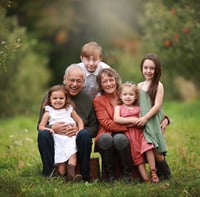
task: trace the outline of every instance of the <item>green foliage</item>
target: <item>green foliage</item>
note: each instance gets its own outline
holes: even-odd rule
[[[115,48],[110,47],[112,48],[110,49],[106,49],[105,58],[107,61],[105,62],[109,62],[111,67],[115,68],[120,75],[122,80],[122,82],[129,81],[131,81],[137,84],[140,80],[141,78],[141,74],[140,69],[139,62],[138,58],[137,58],[130,53],[128,52],[124,52],[123,49]]]
[[[194,0],[161,1],[159,0],[152,1],[128,0],[121,1],[111,0],[102,0],[100,4],[93,0],[76,1],[70,0],[45,1],[9,0],[0,0],[0,20],[1,24],[0,31],[0,95],[2,99],[0,117],[23,113],[23,114],[34,113],[37,111],[46,84],[62,83],[63,74],[67,65],[75,62],[79,62],[80,49],[85,42],[96,41],[103,47],[104,56],[103,60],[117,70],[122,77],[123,81],[130,81],[139,82],[142,78],[139,67],[140,61],[144,55],[149,52],[155,52],[159,54],[163,67],[162,81],[165,87],[166,98],[173,99],[178,99],[182,98],[180,88],[183,92],[185,87],[191,96],[191,91],[181,81],[182,89],[175,81],[178,75],[193,82],[195,91],[199,91],[200,84],[199,79],[200,68],[199,63],[199,55],[200,46],[199,31],[200,5],[198,1]],[[54,74],[51,76],[49,70]]]
[[[136,180],[131,184],[125,185],[122,181],[117,181],[112,184],[100,182],[97,181],[92,183],[66,183],[62,178],[52,179],[42,177],[40,173],[41,169],[41,162],[37,146],[37,130],[36,132],[37,117],[21,117],[1,119],[0,122],[0,150],[0,196],[5,197],[19,196],[22,197],[47,197],[45,196],[56,197],[68,196],[77,197],[82,197],[86,196],[91,197],[107,197],[111,196],[122,197],[130,197],[134,196],[141,197],[195,197],[199,196],[200,190],[199,186],[200,178],[200,170],[199,166],[200,158],[199,156],[200,152],[199,140],[200,136],[199,129],[200,131],[199,120],[200,116],[199,111],[200,105],[199,100],[191,103],[181,103],[173,102],[165,103],[165,112],[169,115],[171,122],[165,134],[168,147],[168,151],[167,160],[171,168],[173,177],[170,181],[164,181],[158,184],[145,184],[141,183]]]
[[[20,113],[27,114],[38,112],[38,106],[42,97],[44,93],[44,87],[49,79],[50,75],[49,71],[46,69],[47,59],[43,54],[39,54],[35,52],[35,48],[39,43],[34,39],[26,34],[26,29],[18,26],[17,21],[15,17],[6,17],[1,14],[0,19],[1,25],[4,29],[1,35],[1,47],[4,48],[2,55],[4,56],[1,60],[6,66],[6,71],[0,70],[0,95],[1,99],[0,108],[1,109],[0,114],[1,117],[8,116],[12,116]]]
[[[118,48],[119,47],[115,43],[119,38],[123,41],[129,41],[132,36],[138,27],[137,24],[137,15],[139,12],[140,5],[138,0],[131,1],[129,0],[120,1],[110,0],[102,0],[100,5],[93,0],[75,1],[58,0],[58,1],[39,1],[41,2],[34,1],[16,0],[11,8],[8,12],[8,15],[17,15],[20,24],[27,27],[28,32],[35,36],[41,41],[49,43],[49,58],[50,60],[48,65],[54,74],[52,79],[50,82],[51,84],[60,82],[62,78],[65,69],[69,64],[80,61],[80,49],[85,42],[95,41],[102,45],[104,50],[106,50],[107,46],[111,44],[113,45],[110,50]],[[127,56],[131,57],[131,54],[127,54],[123,52],[116,58],[119,59],[115,62],[110,61],[109,56],[106,63],[113,65],[114,68],[118,67],[118,63],[121,63]],[[120,70],[123,70],[123,67],[130,67],[131,65],[122,64]],[[126,64],[130,61],[127,59]]]
[[[200,55],[198,52],[200,49],[200,42],[199,35],[200,27],[199,14],[200,4],[195,1],[190,1],[184,0],[173,2],[175,1],[164,1],[157,0],[153,1],[148,1],[144,6],[144,15],[141,19],[140,22],[142,26],[144,34],[143,35],[143,49],[144,53],[151,52],[155,52],[160,55],[163,66],[163,78],[167,85],[167,90],[177,97],[177,88],[174,84],[174,80],[176,76],[182,76],[187,79],[192,81],[197,87],[200,87],[199,79],[200,67],[199,63]]]
[[[12,38],[6,39],[7,32],[11,30],[11,28],[10,24],[7,24],[7,26],[5,26],[3,21],[4,19],[5,12],[5,8],[3,7],[10,6],[9,2],[4,1],[0,3],[0,20],[1,24],[0,31],[0,70],[7,71],[7,62],[9,58],[12,54],[12,53],[16,52],[16,51],[20,46],[21,48],[21,41],[20,37],[14,37],[17,35],[10,37]]]

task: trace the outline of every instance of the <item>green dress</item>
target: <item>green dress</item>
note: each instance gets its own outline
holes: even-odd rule
[[[167,151],[165,141],[163,134],[161,130],[160,124],[164,117],[164,112],[163,114],[162,108],[161,110],[150,119],[149,119],[145,125],[144,130],[143,128],[145,138],[147,142],[148,143],[152,143],[158,153],[166,154]],[[144,116],[151,108],[152,107],[151,102],[149,95],[145,91],[140,89],[140,104],[141,116]]]

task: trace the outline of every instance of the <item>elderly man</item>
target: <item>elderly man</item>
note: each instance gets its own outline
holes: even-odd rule
[[[78,162],[80,166],[80,172],[84,181],[90,181],[90,172],[89,163],[91,151],[92,143],[92,138],[96,136],[97,131],[98,127],[98,124],[92,103],[92,98],[88,95],[82,90],[84,83],[85,75],[82,69],[76,64],[72,64],[66,69],[63,82],[66,89],[71,99],[75,104],[75,109],[76,111],[82,119],[84,123],[84,129],[78,132],[76,140],[78,152],[77,153],[78,158]],[[41,131],[38,131],[38,146],[42,161],[43,165],[43,176],[49,176],[54,168],[54,143],[52,135],[49,131],[45,130]],[[76,135],[77,127],[73,127],[69,129],[63,122],[55,124],[51,127],[56,133],[65,134],[63,135],[71,136]],[[43,110],[41,106],[39,121],[37,122],[39,123],[43,113]]]

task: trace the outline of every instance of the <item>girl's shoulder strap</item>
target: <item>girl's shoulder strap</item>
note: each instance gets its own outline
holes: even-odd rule
[[[141,89],[144,83],[144,80],[143,82],[139,82],[137,85],[138,88]]]

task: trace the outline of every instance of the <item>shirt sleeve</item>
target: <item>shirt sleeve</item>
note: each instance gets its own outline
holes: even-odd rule
[[[96,97],[94,100],[94,106],[96,113],[96,115],[100,125],[106,130],[104,131],[111,132],[116,132],[127,131],[127,127],[124,125],[119,124],[114,122],[113,117],[114,113],[114,109],[112,107],[112,109],[107,106],[104,101],[99,98],[101,97]]]

